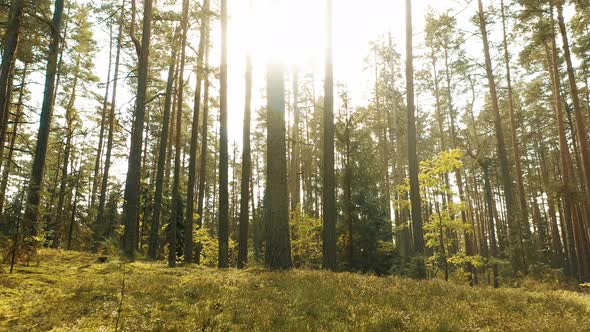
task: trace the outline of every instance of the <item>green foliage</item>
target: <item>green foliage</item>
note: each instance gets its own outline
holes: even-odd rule
[[[320,268],[322,259],[322,219],[307,215],[299,210],[291,212],[290,226],[291,234],[291,249],[294,266],[298,268]]]
[[[200,243],[202,248],[200,261],[203,265],[212,267],[217,266],[218,260],[219,245],[217,237],[212,235],[209,229],[204,227],[200,229],[195,229],[193,232],[194,243]],[[237,242],[230,238],[229,241],[229,258],[230,266],[236,265],[237,261]]]

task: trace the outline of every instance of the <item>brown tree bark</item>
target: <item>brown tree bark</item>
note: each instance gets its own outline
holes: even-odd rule
[[[49,134],[51,123],[57,67],[57,60],[60,47],[60,34],[64,4],[64,0],[55,0],[54,10],[51,28],[51,36],[45,78],[45,84],[38,132],[29,185],[25,214],[23,222],[23,231],[26,236],[35,236],[37,233],[39,208],[44,172]]]
[[[146,101],[149,60],[149,55],[152,20],[152,8],[153,0],[144,0],[144,12],[142,32],[142,39],[138,65],[139,70],[138,77],[138,85],[136,98],[135,113],[133,125],[134,129],[131,134],[131,143],[129,156],[124,198],[124,222],[123,249],[126,256],[132,260],[135,258],[135,253],[137,245],[137,235],[139,210],[141,167],[143,134],[145,118]]]
[[[198,134],[199,118],[201,102],[201,89],[203,77],[203,61],[204,57],[208,31],[208,21],[209,1],[205,0],[203,6],[203,12],[201,20],[200,34],[200,38],[197,57],[196,83],[191,133],[190,149],[189,156],[189,165],[187,189],[187,199],[186,212],[185,231],[184,243],[185,251],[185,263],[191,263],[194,261],[193,256],[193,234],[194,206],[196,174],[198,139]]]

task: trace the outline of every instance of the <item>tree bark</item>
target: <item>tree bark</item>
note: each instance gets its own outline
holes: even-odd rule
[[[164,174],[169,134],[170,124],[170,117],[173,91],[174,87],[176,59],[178,35],[180,30],[177,29],[175,33],[169,61],[168,74],[165,96],[164,108],[162,126],[158,151],[158,156],[155,187],[154,206],[151,223],[150,236],[148,244],[148,257],[153,260],[158,259],[160,222],[161,215],[164,184]]]
[[[417,273],[418,278],[424,278],[426,273],[423,264],[423,260],[420,256],[424,254],[424,239],[422,227],[422,216],[421,201],[418,176],[419,170],[419,165],[417,153],[417,139],[415,114],[414,77],[413,48],[413,34],[411,0],[406,0],[406,78],[407,92],[408,126],[407,130],[408,136],[408,157],[410,188],[411,214],[413,229],[413,247],[414,253],[419,259],[419,267]]]
[[[203,76],[203,62],[206,44],[208,40],[208,19],[209,1],[205,0],[203,6],[203,15],[201,21],[200,34],[200,38],[197,57],[196,83],[191,133],[188,180],[187,189],[187,199],[186,212],[185,231],[185,241],[184,245],[185,249],[185,263],[191,263],[194,261],[193,256],[193,236],[194,204],[197,157],[199,116],[201,103],[200,101]]]
[[[292,265],[289,231],[289,211],[287,177],[287,169],[285,135],[286,134],[285,121],[284,78],[283,66],[275,61],[268,67],[267,90],[268,105],[267,110],[267,185],[266,192],[268,200],[265,206],[267,216],[266,225],[266,238],[265,265],[274,270],[290,269]]]
[[[507,154],[501,115],[499,107],[496,86],[491,59],[488,40],[486,22],[482,1],[478,0],[478,6],[479,26],[482,37],[486,71],[487,76],[492,109],[494,118],[494,124],[497,147],[497,151],[500,163],[502,186],[505,202],[507,212],[506,217],[510,229],[509,234],[510,244],[514,253],[511,256],[511,261],[514,271],[523,271],[526,275],[527,271],[527,261],[524,253],[522,228],[518,220],[513,214],[518,211],[514,208],[513,191],[513,183]]]
[[[36,236],[37,232],[38,222],[39,207],[41,196],[41,188],[43,180],[49,134],[52,116],[56,74],[57,70],[57,61],[60,45],[60,34],[64,4],[64,0],[55,0],[54,12],[52,20],[50,44],[47,63],[44,92],[37,138],[30,179],[24,220],[23,231],[26,236]]]
[[[137,245],[137,231],[138,227],[137,223],[139,212],[139,205],[143,134],[145,118],[146,100],[149,63],[148,64],[152,21],[152,6],[153,0],[144,0],[144,12],[142,32],[142,41],[140,50],[138,67],[139,67],[135,114],[131,136],[131,143],[129,156],[124,198],[124,226],[123,249],[126,257],[132,260],[135,258],[135,253]]]
[[[218,262],[218,267],[223,268],[229,267],[229,245],[228,241],[229,233],[229,214],[228,179],[228,145],[227,104],[227,21],[227,0],[221,0],[221,56],[220,79],[220,146],[219,155],[220,153],[219,167],[219,207],[218,211],[219,215],[218,234],[219,249]]]
[[[238,268],[243,268],[247,265],[248,259],[248,234],[249,212],[249,205],[250,189],[249,187],[251,175],[251,158],[250,135],[251,109],[252,85],[252,63],[250,53],[248,53],[246,61],[246,70],[245,79],[246,83],[243,131],[242,171],[241,178],[240,212],[239,219],[238,263],[237,263]]]
[[[336,230],[336,210],[334,156],[334,102],[332,46],[332,0],[326,0],[326,44],[325,67],[324,96],[324,110],[323,121],[324,125],[323,170],[323,198],[322,202],[323,214],[323,268],[333,271],[337,269],[336,254],[336,243],[337,239]],[[271,201],[274,196],[271,194]]]

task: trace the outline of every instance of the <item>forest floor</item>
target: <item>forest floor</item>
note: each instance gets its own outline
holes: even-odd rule
[[[14,274],[7,274],[5,265],[0,272],[0,331],[113,331],[117,325],[119,331],[207,331],[230,330],[265,331],[340,331],[344,330],[379,331],[405,330],[422,331],[488,330],[493,331],[590,331],[590,295],[564,290],[509,288],[470,287],[442,281],[418,281],[396,277],[380,277],[349,273],[295,270],[288,272],[271,272],[255,268],[242,271],[234,269],[222,270],[197,266],[168,268],[162,263],[138,262],[123,265],[115,259],[102,263],[92,254],[43,249],[30,266],[16,266]]]

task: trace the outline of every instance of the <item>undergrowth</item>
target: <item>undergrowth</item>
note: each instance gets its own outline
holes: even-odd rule
[[[122,331],[203,331],[234,330],[257,331],[300,331],[309,330],[340,331],[344,330],[377,331],[407,330],[414,331],[452,331],[459,330],[520,331],[590,331],[590,296],[584,294],[561,290],[529,290],[522,288],[472,288],[442,281],[418,281],[396,277],[380,277],[358,274],[300,270],[285,272],[270,272],[257,268],[242,271],[234,269],[223,270],[194,266],[171,269],[159,262],[138,262],[123,264],[115,258],[101,264],[92,254],[43,249],[38,256],[38,263],[16,267],[13,274],[0,274],[0,331],[114,331],[120,303],[121,310],[118,328]],[[125,268],[125,288],[121,302],[123,270]]]

